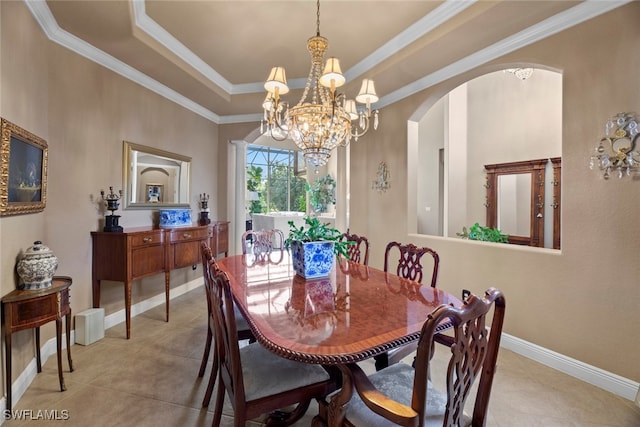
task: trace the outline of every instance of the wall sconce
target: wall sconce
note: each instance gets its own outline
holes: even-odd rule
[[[638,122],[635,113],[618,113],[617,115],[609,119],[605,126],[605,135],[600,141],[595,150],[595,154],[591,156],[589,165],[592,170],[597,166],[603,173],[604,179],[609,179],[612,173],[617,172],[618,178],[622,178],[626,175],[631,175],[631,171],[636,171],[640,169],[640,153],[636,149],[636,144],[639,135]]]
[[[389,173],[386,165],[384,162],[380,162],[376,175],[377,179],[373,181],[372,185],[372,189],[376,190],[379,192],[384,192],[390,188]]]

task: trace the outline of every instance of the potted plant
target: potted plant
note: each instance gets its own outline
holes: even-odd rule
[[[327,276],[333,267],[335,257],[339,255],[348,257],[347,246],[352,242],[340,241],[342,234],[339,230],[330,227],[315,217],[305,217],[305,224],[297,228],[293,221],[288,222],[290,228],[288,237],[285,242],[286,247],[291,249],[294,265],[294,270],[301,276],[308,279]]]
[[[463,227],[463,231],[456,233],[456,235],[465,239],[473,240],[486,241],[498,243],[508,243],[509,236],[507,234],[503,234],[499,229],[479,225],[476,221],[476,223],[470,227],[468,231],[466,227]]]

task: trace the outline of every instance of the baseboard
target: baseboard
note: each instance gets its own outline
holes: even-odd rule
[[[37,375],[37,364],[35,354],[33,358],[16,379],[13,380],[12,389],[12,399],[14,407],[31,384]],[[152,308],[165,303],[165,294],[163,293],[131,306],[131,316],[133,317]],[[203,285],[203,279],[200,277],[170,290],[170,299],[173,299]],[[41,362],[43,366],[51,355],[56,356],[56,340],[54,336],[46,342],[41,348]],[[125,311],[124,309],[105,317],[105,330],[120,323],[125,323]],[[2,416],[0,416],[0,426],[5,422],[6,398],[3,392],[3,396],[0,402],[0,408]],[[63,369],[64,373],[68,373],[68,365],[66,365],[66,354],[62,354]],[[71,345],[75,344],[75,331],[72,329],[70,339]],[[66,332],[62,337],[62,348],[66,350]]]
[[[523,356],[552,368],[629,400],[633,402],[639,392],[640,383],[628,379],[555,352],[537,345],[503,333],[501,340],[501,347],[508,349]]]

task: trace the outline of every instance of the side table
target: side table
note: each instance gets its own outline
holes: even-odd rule
[[[69,288],[72,283],[72,278],[64,276],[53,277],[52,285],[47,288],[35,290],[15,290],[1,298],[5,328],[6,364],[6,394],[7,398],[6,409],[11,411],[12,401],[11,397],[12,387],[11,341],[12,333],[26,329],[35,328],[37,373],[41,373],[40,336],[40,326],[55,320],[56,327],[57,358],[60,387],[61,392],[66,390],[62,369],[61,351],[62,317],[66,316],[66,336],[67,354],[70,372],[73,372],[73,368],[70,349],[71,309],[69,299]]]

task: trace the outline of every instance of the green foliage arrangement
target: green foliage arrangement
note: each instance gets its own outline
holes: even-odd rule
[[[468,231],[466,227],[463,227],[463,231],[455,234],[458,236],[467,239],[471,240],[486,241],[498,243],[508,243],[508,235],[504,234],[498,229],[479,225],[476,221],[476,223],[470,227]]]
[[[342,234],[339,230],[328,226],[326,223],[321,223],[317,217],[305,217],[305,225],[298,227],[297,228],[293,221],[288,221],[290,229],[288,238],[285,241],[285,246],[289,248],[293,240],[304,242],[327,241],[334,242],[334,253],[348,258],[348,253],[347,251],[348,245],[354,242],[340,241]]]

